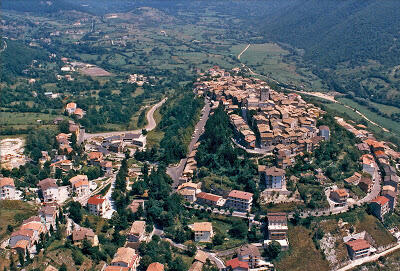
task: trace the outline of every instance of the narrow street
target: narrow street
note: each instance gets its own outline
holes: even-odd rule
[[[208,119],[211,108],[211,106],[210,102],[205,99],[205,105],[203,108],[203,113],[198,123],[196,124],[192,139],[188,147],[188,151],[187,154],[190,154],[193,150],[195,144],[196,144],[200,137],[207,121]],[[187,159],[188,158],[183,158],[178,165],[174,166],[171,166],[167,168],[167,173],[174,181],[173,185],[172,186],[174,189],[178,184],[179,186],[179,179],[181,176],[185,166]]]

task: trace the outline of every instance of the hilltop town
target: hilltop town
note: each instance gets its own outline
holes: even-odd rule
[[[0,270],[10,271],[292,271],[400,270],[400,208],[398,204],[400,176],[400,110],[397,105],[400,70],[396,61],[397,45],[367,31],[381,29],[385,36],[393,37],[394,15],[372,17],[388,21],[371,23],[362,16],[395,4],[373,2],[333,4],[329,1],[319,1],[317,14],[314,1],[284,0],[275,3],[252,1],[141,1],[3,0],[1,25],[4,32],[0,41],[0,127]],[[306,40],[303,30],[319,38]],[[256,21],[270,21],[266,27]],[[356,27],[359,31],[346,33]]]
[[[19,257],[20,265],[35,265],[50,245],[63,235],[74,252],[72,256],[76,266],[83,265],[85,252],[92,265],[96,263],[106,270],[144,270],[164,270],[166,263],[147,261],[149,250],[144,252],[143,247],[160,243],[193,259],[189,270],[201,270],[207,267],[223,270],[275,270],[276,257],[286,251],[294,250],[298,244],[291,241],[291,232],[308,219],[328,217],[322,223],[328,223],[334,215],[358,212],[356,208],[365,208],[369,214],[376,217],[376,223],[393,221],[397,205],[398,171],[393,164],[400,156],[389,143],[379,141],[361,125],[352,125],[340,117],[330,118],[333,123],[326,122],[327,113],[298,94],[284,91],[259,79],[240,76],[237,69],[228,72],[218,67],[214,67],[199,75],[192,92],[206,101],[199,122],[194,129],[189,150],[177,167],[170,166],[167,170],[170,179],[159,165],[148,158],[146,136],[149,131],[133,131],[92,134],[86,133],[84,127],[72,121],[59,120],[59,132],[51,139],[58,148],[50,151],[43,149],[37,157],[38,169],[44,172],[36,187],[23,185],[27,180],[8,173],[0,180],[2,200],[25,200],[37,207],[36,213],[20,222],[18,228],[8,227],[9,239],[3,240],[3,248]],[[253,178],[257,187],[235,186],[242,189],[216,189],[217,185],[199,177],[204,168],[201,151],[208,135],[218,137],[206,123],[226,115],[225,127],[232,132],[224,143],[241,152],[256,169]],[[340,234],[324,240],[328,233],[317,227],[321,247],[331,246],[333,240],[342,246],[341,250],[322,249],[331,265],[344,266],[385,253],[398,246],[395,240],[400,237],[400,233],[392,223],[387,224],[386,242],[382,242],[378,234],[353,225],[350,231],[343,228],[341,219],[338,224]],[[338,131],[350,138],[359,157],[355,157],[355,166],[338,180],[332,179],[323,166],[315,168],[318,158],[314,154],[329,146],[336,138]],[[65,105],[65,113],[83,119],[86,113],[72,102]],[[180,205],[182,210],[156,214],[154,199],[165,200],[167,211]],[[52,256],[45,270],[65,269],[65,264]],[[116,237],[118,241],[116,251],[107,256],[100,253]],[[191,222],[184,226],[170,224],[164,215]],[[315,195],[307,196],[307,189],[315,189],[322,198],[314,199]],[[336,256],[344,247],[347,254],[339,263]],[[265,212],[264,206],[284,206],[289,203],[291,208],[273,208]],[[179,265],[180,258],[176,258],[166,266]],[[96,225],[101,222],[107,224],[100,230]],[[169,179],[176,185],[170,189]],[[105,233],[113,236],[108,242]],[[221,230],[230,224],[227,232]],[[311,203],[317,200],[320,206]],[[228,249],[225,253],[219,247]],[[100,262],[93,257],[101,257]]]

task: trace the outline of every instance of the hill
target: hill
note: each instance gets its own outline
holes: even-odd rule
[[[286,0],[269,15],[263,19],[259,17],[259,24],[265,38],[277,42],[288,44],[293,47],[304,49],[303,59],[313,67],[314,73],[326,81],[332,89],[345,93],[349,93],[381,103],[396,105],[400,102],[400,95],[398,91],[400,85],[399,80],[400,76],[399,71],[395,67],[399,65],[400,53],[400,44],[398,40],[398,35],[400,28],[400,18],[397,13],[400,8],[400,2],[391,0],[387,1],[368,0],[364,1],[351,0],[347,1],[310,0],[306,1],[297,0],[292,1]]]

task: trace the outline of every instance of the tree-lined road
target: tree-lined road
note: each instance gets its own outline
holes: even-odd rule
[[[203,113],[198,123],[196,124],[192,139],[188,147],[188,155],[192,152],[195,145],[199,139],[200,135],[201,135],[206,123],[208,119],[211,108],[211,106],[210,102],[206,99],[205,100],[205,105],[203,108]],[[177,166],[168,167],[167,169],[167,173],[174,181],[172,187],[177,187],[175,186],[179,185],[179,180],[182,175],[185,166],[187,161],[187,158],[183,158]]]

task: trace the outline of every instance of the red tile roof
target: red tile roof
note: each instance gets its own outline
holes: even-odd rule
[[[33,237],[34,231],[29,229],[22,229],[15,231],[14,231],[11,236],[11,237],[18,236],[27,236],[31,238]]]
[[[164,265],[160,263],[156,262],[152,263],[148,266],[147,271],[164,271]]]
[[[226,262],[226,266],[233,268],[231,269],[239,268],[239,267],[241,268],[248,269],[249,267],[247,262],[243,262],[238,259],[239,258],[235,258],[233,259],[232,259]]]
[[[105,200],[105,198],[103,198],[99,195],[95,195],[95,196],[89,198],[88,202],[86,203],[89,204],[94,205],[98,205],[102,204]]]
[[[216,195],[208,193],[202,192],[201,192],[195,196],[199,199],[203,199],[211,201],[216,202],[222,198],[221,196]]]
[[[388,198],[387,198],[383,196],[378,196],[373,200],[371,201],[377,203],[382,206],[388,203],[389,202]]]
[[[346,245],[347,245],[354,251],[364,250],[365,249],[370,248],[370,244],[364,239],[357,239],[347,242]]]
[[[237,190],[233,190],[229,193],[228,197],[239,198],[239,199],[250,200],[253,196],[253,194],[251,193]]]
[[[0,187],[7,186],[11,186],[15,187],[14,180],[11,178],[10,178],[4,177],[6,178],[1,178],[0,181]]]

